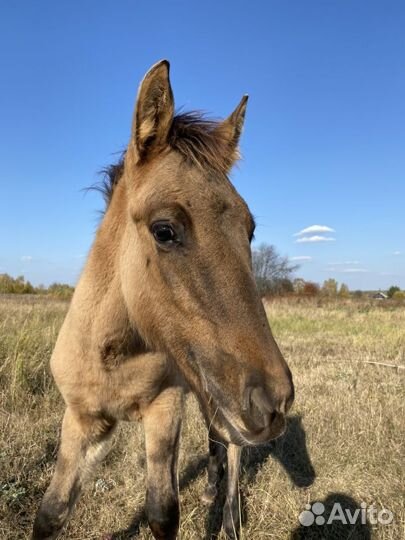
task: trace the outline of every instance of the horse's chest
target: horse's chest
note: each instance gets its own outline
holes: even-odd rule
[[[109,408],[115,417],[125,419],[137,419],[141,417],[143,409],[149,405],[161,391],[162,384],[170,378],[170,370],[166,356],[158,353],[146,353],[128,356],[122,352],[112,355],[107,365],[97,376],[100,383],[99,404]]]
[[[171,373],[168,360],[164,354],[147,352],[143,343],[134,335],[110,335],[89,344],[85,347],[67,347],[65,340],[61,340],[53,355],[52,370],[56,382],[67,404],[79,409],[90,411],[95,414],[106,413],[118,419],[136,419],[142,416],[142,410],[160,393],[163,383],[170,379]]]

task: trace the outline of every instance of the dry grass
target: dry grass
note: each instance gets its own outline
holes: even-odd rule
[[[287,434],[277,442],[262,448],[245,451],[241,482],[242,504],[246,518],[242,534],[243,539],[296,539],[300,538],[400,540],[405,537],[404,522],[403,489],[404,393],[404,371],[368,364],[364,361],[378,361],[404,365],[405,355],[405,309],[398,306],[349,302],[321,304],[316,301],[299,302],[290,300],[275,302],[266,306],[274,333],[293,370],[296,386],[296,400]],[[35,510],[52,474],[63,404],[48,374],[47,363],[68,304],[55,301],[3,298],[0,304],[0,540],[28,538]],[[144,489],[144,453],[141,425],[122,425],[116,437],[113,450],[84,494],[63,537],[78,540],[98,538],[103,532],[123,529],[133,521],[139,524],[139,539],[152,538],[142,520]],[[181,457],[181,539],[208,539],[218,532],[219,504],[207,509],[199,501],[205,482],[206,433],[195,402],[190,398],[184,424]],[[390,509],[395,514],[392,525],[344,526],[337,524],[320,527],[299,527],[298,516],[308,502],[323,501],[328,509],[336,502],[353,511],[363,502]]]

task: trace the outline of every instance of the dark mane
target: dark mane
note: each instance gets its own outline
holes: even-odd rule
[[[97,191],[101,193],[105,203],[105,207],[108,208],[110,202],[115,188],[123,174],[126,149],[121,154],[119,159],[117,163],[108,166],[101,169],[100,174],[102,177],[101,181],[90,187],[89,189]]]
[[[174,117],[173,122],[169,136],[169,145],[176,150],[189,162],[200,168],[206,169],[209,168],[219,172],[226,173],[237,157],[230,151],[229,144],[223,132],[219,129],[220,123],[211,119],[207,119],[201,112],[195,111],[178,114]]]
[[[225,174],[237,156],[231,154],[223,136],[218,129],[219,123],[214,120],[205,118],[201,112],[194,111],[192,112],[180,113],[175,116],[170,130],[168,143],[172,148],[180,153],[186,161],[202,169],[210,169]],[[101,170],[102,180],[92,188],[102,193],[106,206],[110,203],[114,190],[123,174],[126,149],[124,150],[117,163],[108,166]]]

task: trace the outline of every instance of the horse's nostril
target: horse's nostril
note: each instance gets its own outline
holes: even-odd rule
[[[253,386],[247,386],[245,391],[243,403],[243,409],[245,412],[249,412],[251,407],[252,399],[251,395],[254,388]]]
[[[252,444],[259,444],[273,439],[282,434],[285,428],[285,415],[279,409],[283,407],[280,399],[276,400],[274,395],[264,387],[249,385],[246,389],[244,394],[242,419],[244,420],[246,430],[245,435],[246,439]],[[288,402],[285,400],[284,408],[288,407]]]
[[[273,408],[269,400],[263,387],[253,387],[253,389],[251,392],[251,402],[259,409],[262,414],[266,414],[274,409]]]
[[[246,389],[245,400],[245,409],[248,413],[251,419],[257,425],[263,427],[267,426],[269,424],[270,414],[274,411],[264,389],[259,386],[256,387],[250,386]]]

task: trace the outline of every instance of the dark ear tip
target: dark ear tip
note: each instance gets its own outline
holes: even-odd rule
[[[164,68],[169,74],[170,67],[170,63],[167,59],[163,59],[157,62],[150,68],[149,73],[159,70],[162,68]]]
[[[170,69],[170,63],[167,59],[163,59],[156,63],[157,66],[165,66],[168,72]]]
[[[246,108],[249,97],[248,94],[244,94],[241,100],[239,108],[241,109],[245,109]]]
[[[169,76],[170,64],[168,60],[164,59],[159,61],[152,65],[145,75],[143,80],[149,80],[157,75],[158,76],[162,76],[168,78]]]
[[[249,96],[246,94],[244,94],[239,103],[233,114],[237,114],[238,115],[242,114],[244,116],[248,100]]]

